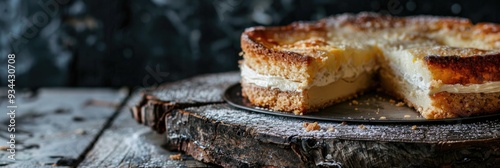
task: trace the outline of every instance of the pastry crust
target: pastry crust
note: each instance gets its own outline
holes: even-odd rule
[[[464,85],[469,84],[481,84],[490,81],[500,81],[500,55],[498,52],[497,54],[485,55],[478,55],[463,57],[453,55],[451,56],[426,56],[425,61],[429,67],[432,73],[435,80],[441,80],[443,84],[460,84]]]
[[[282,91],[278,89],[271,89],[257,86],[253,84],[242,81],[241,83],[242,87],[242,96],[248,98],[252,104],[258,106],[274,110],[292,112],[297,115],[303,114],[307,110],[311,111],[308,105],[304,99],[306,97],[304,92]]]
[[[312,25],[305,23],[296,23],[289,26],[279,27],[254,27],[245,30],[241,37],[241,46],[244,53],[243,57],[247,65],[258,72],[264,74],[280,76],[296,81],[311,80],[310,74],[315,58],[310,56],[290,51],[286,51],[275,49],[275,47],[283,45],[284,41],[278,41],[278,40],[292,37],[297,38],[289,41],[295,41],[299,39],[305,39],[317,36],[325,36],[324,25]]]
[[[486,114],[490,114],[498,112],[500,105],[500,93],[455,93],[441,92],[435,94],[431,96],[434,101],[434,106],[439,107],[442,111],[447,112],[456,117],[467,117],[475,115]],[[439,111],[434,111],[436,112],[430,114],[433,116],[438,116],[437,118],[444,118],[439,116]]]

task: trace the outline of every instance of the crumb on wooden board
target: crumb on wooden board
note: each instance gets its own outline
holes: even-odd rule
[[[303,125],[305,129],[307,132],[312,131],[316,131],[321,129],[321,128],[317,122],[311,123],[305,122]]]
[[[181,160],[182,158],[182,156],[180,152],[179,154],[171,155],[168,157],[172,160]]]
[[[358,126],[359,128],[363,130],[367,128],[362,124]]]
[[[411,128],[412,130],[416,130],[417,128],[416,124],[415,126],[414,124]]]

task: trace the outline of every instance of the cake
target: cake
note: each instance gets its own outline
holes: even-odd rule
[[[354,97],[379,86],[387,93],[405,101],[407,105],[416,109],[426,119],[452,118],[495,113],[500,110],[500,25],[489,23],[472,24],[468,19],[426,16],[396,17],[371,13],[337,15],[314,22],[297,22],[286,26],[270,27],[254,27],[246,29],[241,35],[242,61],[240,61],[242,94],[251,104],[277,111],[292,112],[298,115],[302,115]]]

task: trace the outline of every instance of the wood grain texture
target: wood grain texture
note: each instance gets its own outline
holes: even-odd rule
[[[315,167],[319,166],[332,167],[470,167],[493,167],[500,164],[500,119],[494,119],[467,123],[423,125],[391,124],[363,125],[346,123],[330,122],[318,122],[321,130],[306,132],[302,124],[313,121],[272,116],[234,109],[225,103],[205,101],[197,101],[204,103],[198,104],[194,103],[186,106],[170,106],[166,104],[176,103],[167,97],[156,99],[148,99],[148,94],[156,91],[148,91],[136,110],[144,116],[148,116],[151,121],[163,121],[166,138],[167,148],[181,150],[204,162],[213,163],[227,167],[270,166]],[[163,92],[158,94],[168,95],[185,86],[190,86],[184,90],[201,88],[221,90],[230,85],[218,84],[210,87],[201,82],[194,84],[190,81],[198,81],[202,78],[194,78],[177,83],[168,85],[155,92]],[[212,95],[204,95],[204,97],[215,97],[208,100],[220,100],[221,93],[214,91]],[[204,78],[209,83],[214,83],[218,78]],[[238,78],[238,73],[220,74]],[[175,101],[186,102],[180,97],[175,97]],[[191,94],[185,100],[192,100]],[[161,127],[156,123],[155,128]],[[177,89],[170,91],[170,87]]]
[[[153,89],[149,89],[142,92],[142,97],[132,109],[132,114],[137,121],[152,128],[159,133],[163,133],[165,131],[164,122],[164,114],[173,109],[177,109],[186,107],[199,106],[217,103],[223,103],[222,95],[225,89],[226,88],[235,83],[239,82],[240,79],[239,72],[229,72],[224,73],[204,75],[198,77],[164,85]]]
[[[6,158],[10,154],[6,151],[0,151],[0,165],[8,167],[41,167],[45,166],[50,167],[54,165],[61,166],[73,166],[77,164],[87,149],[91,147],[97,135],[103,128],[108,119],[113,115],[120,104],[127,94],[127,90],[97,89],[42,89],[35,93],[24,93],[20,91],[16,94],[18,108],[16,115],[16,161],[12,161]],[[0,132],[0,142],[6,142],[9,134],[3,126]],[[6,114],[0,115],[1,125],[7,125],[8,119]],[[2,98],[1,107],[6,107],[6,100]],[[0,146],[7,145],[6,143],[1,143]]]
[[[151,130],[136,123],[130,116],[129,109],[127,108],[122,110],[109,129],[107,129],[99,139],[96,144],[78,167],[205,167],[210,166],[195,160],[188,155],[183,155],[182,160],[171,160],[168,156],[182,153],[179,151],[170,151],[166,150],[161,147],[165,142],[165,136],[156,133]],[[132,95],[131,99],[128,103],[129,108],[131,106],[141,98],[139,92]]]

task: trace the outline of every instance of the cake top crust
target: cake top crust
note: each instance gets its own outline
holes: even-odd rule
[[[468,51],[470,52],[461,56],[474,55],[478,55],[477,50],[470,50],[466,48],[473,48],[487,50],[491,50],[500,49],[500,25],[492,23],[481,23],[473,24],[469,19],[450,17],[422,16],[398,17],[364,12],[357,14],[345,14],[337,15],[314,22],[295,22],[289,25],[284,26],[266,27],[259,26],[246,29],[242,35],[242,45],[255,45],[279,51],[295,47],[314,47],[323,46],[336,47],[333,42],[338,39],[338,34],[345,41],[353,43],[373,43],[393,42],[421,40],[436,42],[438,46],[465,48],[464,52]],[[307,54],[301,53],[304,56],[311,56]],[[345,38],[346,37],[354,37],[353,39]],[[334,35],[329,37],[332,32]]]

